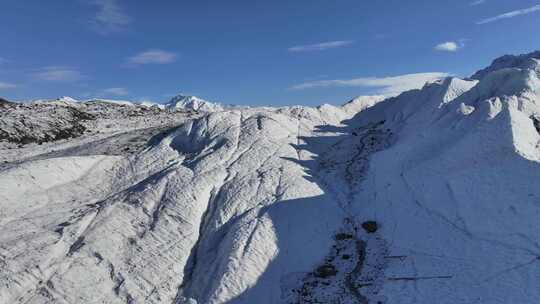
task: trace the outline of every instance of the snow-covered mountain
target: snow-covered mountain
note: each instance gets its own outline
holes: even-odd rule
[[[55,99],[43,99],[33,100],[29,102],[32,104],[47,104],[65,106],[70,106],[75,107],[77,106],[79,101],[71,97],[67,96],[63,96]]]
[[[0,98],[0,107],[8,106],[12,104],[13,103],[3,98]]]
[[[29,103],[34,104],[48,104],[77,107],[81,105],[94,103],[105,104],[117,105],[130,106],[138,105],[139,103],[134,102],[126,100],[107,99],[99,98],[95,98],[83,100],[78,100],[74,98],[67,96],[63,96],[55,99],[42,99],[34,100]]]
[[[222,111],[224,107],[219,104],[207,101],[203,99],[193,96],[178,95],[173,97],[169,102],[165,104],[165,108],[172,110],[187,110],[205,112],[211,112]]]
[[[389,99],[374,97],[357,98],[343,106],[226,109],[195,114],[181,111],[106,109],[91,108],[94,118],[85,124],[90,134],[58,142],[30,143],[18,148],[0,142],[1,156],[5,163],[0,169],[0,303],[484,303],[537,303],[540,296],[540,186],[540,60],[535,53],[516,57],[520,60],[499,59],[470,79],[447,78]],[[143,132],[145,122],[155,124],[152,132]],[[8,106],[11,110],[26,111],[21,105]],[[104,126],[113,122],[116,127],[109,131]]]
[[[534,69],[534,70],[538,60],[540,60],[540,51],[536,51],[528,54],[516,55],[506,55],[496,59],[490,66],[475,73],[471,78],[472,79],[480,80],[487,75],[497,70],[509,68]]]
[[[126,100],[106,99],[98,98],[100,99],[92,99],[84,101],[84,103],[100,103],[118,105],[129,106],[133,106],[139,104],[134,102]]]

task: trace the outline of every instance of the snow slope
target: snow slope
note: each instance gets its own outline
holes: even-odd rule
[[[343,105],[342,108],[343,110],[352,115],[353,115],[373,106],[381,101],[382,101],[387,98],[386,97],[381,95],[375,95],[371,96],[360,96],[353,99]]]
[[[540,189],[537,185],[540,177],[540,61],[532,54],[520,56],[516,65],[500,64],[501,58],[474,80],[448,78],[389,99],[370,97],[356,99],[343,106],[226,109],[178,119],[176,128],[164,128],[134,154],[103,155],[101,151],[110,141],[84,145],[84,139],[71,139],[71,148],[29,158],[6,158],[10,165],[0,171],[0,303],[453,303],[537,303],[540,296],[540,224]],[[109,111],[117,111],[109,107],[91,112],[105,122]],[[122,122],[133,116],[127,115],[118,118],[118,127],[134,124]],[[157,110],[153,115],[178,115]]]

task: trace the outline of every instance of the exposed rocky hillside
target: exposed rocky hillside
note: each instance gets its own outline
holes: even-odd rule
[[[81,102],[68,97],[62,97],[54,100],[43,100],[26,103],[19,103],[7,102],[0,106],[0,163],[4,164],[25,159],[32,159],[39,154],[41,158],[56,155],[65,149],[69,148],[87,151],[89,147],[94,150],[93,154],[102,153],[116,155],[134,153],[145,147],[149,139],[176,126],[185,120],[200,116],[198,112],[179,110],[171,111],[162,109],[156,106],[148,106],[130,103],[122,103],[103,100],[93,100]]]
[[[42,104],[36,104],[32,105],[28,104],[4,103],[0,110],[0,114],[2,118],[0,121],[0,141],[5,141],[22,145],[32,143],[40,143],[81,136],[87,129],[81,122],[94,119],[94,116],[86,112],[81,111],[73,107]]]

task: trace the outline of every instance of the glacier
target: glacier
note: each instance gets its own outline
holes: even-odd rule
[[[70,98],[22,104],[5,102],[0,103],[0,286],[0,303],[449,303],[537,303],[540,298],[540,187],[540,54],[500,57],[489,67],[466,79],[451,77],[428,83],[421,89],[409,91],[396,97],[368,96],[356,98],[342,106],[224,107],[191,97],[177,97],[166,107],[106,102],[78,102]]]

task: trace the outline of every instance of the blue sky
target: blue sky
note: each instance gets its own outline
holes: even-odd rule
[[[426,79],[447,75],[466,76],[490,63],[494,58],[507,53],[526,53],[540,48],[540,0],[458,0],[454,1],[398,0],[374,1],[348,0],[271,0],[192,1],[100,0],[24,0],[2,0],[0,24],[0,95],[14,100],[57,97],[67,95],[82,99],[95,97],[164,102],[177,93],[194,94],[206,99],[235,104],[268,105],[342,103],[354,96],[366,94],[391,94],[409,87],[421,85]]]

